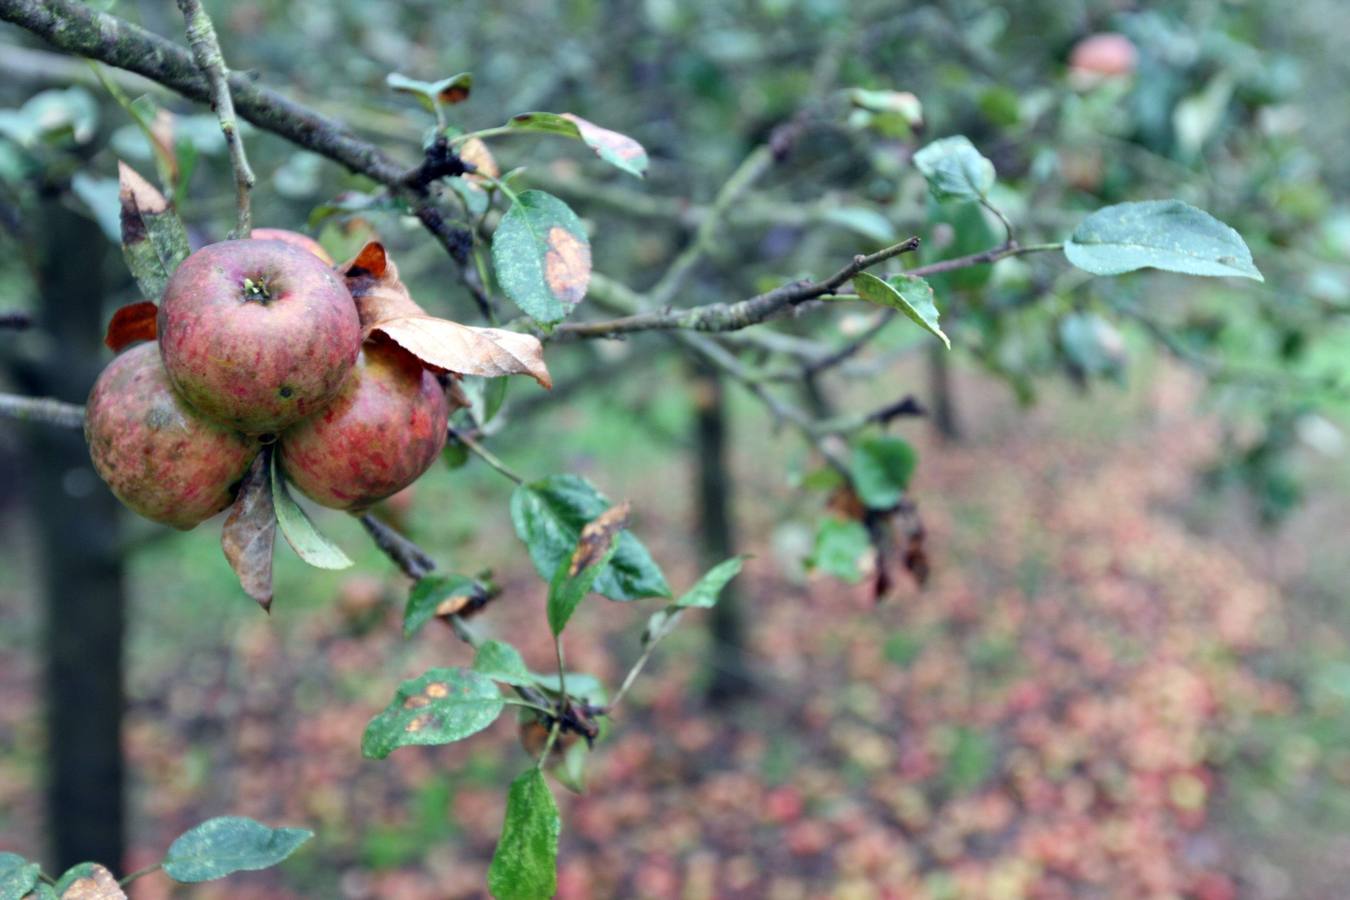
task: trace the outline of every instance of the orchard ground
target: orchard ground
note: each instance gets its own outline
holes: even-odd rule
[[[1350,750],[1349,614],[1339,606],[1350,571],[1339,537],[1347,532],[1347,479],[1337,463],[1308,458],[1325,488],[1276,533],[1258,533],[1238,495],[1205,493],[1196,476],[1218,450],[1218,422],[1201,412],[1195,382],[1165,364],[1134,371],[1128,388],[1049,389],[1037,409],[1020,410],[1003,389],[968,374],[959,383],[966,442],[939,446],[918,422],[901,428],[922,451],[914,491],[928,526],[933,579],[923,592],[904,581],[895,597],[874,608],[865,587],[792,575],[824,498],[787,483],[807,457],[769,434],[755,408],[738,415],[733,457],[743,549],[754,554],[738,587],[752,615],[758,700],[711,714],[700,702],[707,652],[698,613],[688,615],[597,746],[584,798],[555,787],[563,812],[559,897],[1060,897],[1331,898],[1350,875]],[[153,862],[178,832],[209,816],[233,813],[317,830],[317,838],[278,870],[177,891],[160,875],[136,882],[131,897],[378,897],[387,900],[479,896],[503,812],[502,786],[529,764],[509,716],[472,740],[444,748],[399,750],[383,763],[362,760],[357,736],[402,679],[471,657],[446,629],[430,628],[406,644],[399,635],[403,582],[346,516],[324,514],[320,524],[358,560],[349,573],[315,572],[279,549],[275,606],[270,619],[236,588],[211,524],[187,535],[135,529],[127,749],[133,769],[131,866]],[[635,527],[680,588],[694,579],[688,464],[673,465],[687,413],[683,399],[650,389],[657,372],[511,428],[493,448],[530,476],[577,470],[635,506]],[[543,670],[551,657],[540,585],[507,521],[508,482],[476,463],[454,473],[438,466],[393,513],[452,572],[493,567],[504,592],[478,620]],[[0,847],[40,855],[40,719],[31,541],[22,519],[4,517],[0,614]],[[616,685],[653,603],[618,607],[592,596],[566,639],[570,666]],[[907,365],[896,383],[918,384],[919,367]]]

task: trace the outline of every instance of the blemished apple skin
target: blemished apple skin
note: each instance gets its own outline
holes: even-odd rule
[[[86,407],[85,434],[95,469],[119,500],[144,517],[187,531],[231,505],[235,488],[261,447],[257,440],[207,418],[190,408],[173,389],[154,343],[136,345],[111,361],[96,381]]]
[[[310,252],[276,240],[238,240],[208,245],[189,256],[169,279],[157,318],[160,347],[166,370],[182,396],[201,413],[250,434],[275,434],[319,411],[336,395],[355,363],[362,342],[357,308],[341,277]]]
[[[434,463],[446,443],[449,403],[440,382],[414,356],[387,342],[366,343],[358,363],[336,398],[320,413],[283,433],[278,443],[282,467],[291,482],[312,499],[326,507],[359,512],[409,486]]]

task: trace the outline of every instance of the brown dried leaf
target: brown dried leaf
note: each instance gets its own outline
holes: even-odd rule
[[[396,266],[379,242],[370,242],[353,259],[339,268],[356,303],[366,338],[377,330],[417,357],[429,367],[462,375],[493,377],[515,374],[528,374],[546,388],[551,388],[552,380],[543,359],[543,345],[531,335],[499,329],[473,327],[428,315],[411,297],[407,289],[399,279]]]
[[[459,149],[459,155],[462,160],[475,166],[477,175],[497,178],[500,174],[500,168],[485,142],[478,138],[472,138],[464,142]],[[480,180],[473,174],[466,176],[471,180]]]
[[[61,896],[63,900],[126,900],[127,896],[121,889],[117,881],[108,869],[98,864],[91,864],[89,875],[75,880],[69,885]]]
[[[269,612],[272,601],[272,561],[277,525],[271,490],[270,464],[271,448],[265,448],[256,458],[241,483],[238,495],[222,528],[222,548],[244,591]]]
[[[168,203],[163,194],[123,161],[118,160],[119,182],[119,198],[122,204],[124,218],[129,202],[135,211],[144,214],[155,214],[165,212],[168,208]]]
[[[118,352],[130,344],[140,341],[154,341],[157,337],[157,324],[158,306],[152,301],[142,301],[121,307],[114,314],[108,326],[104,342],[113,352]]]
[[[627,526],[631,507],[630,501],[625,501],[610,508],[585,525],[582,530],[568,570],[568,577],[574,577],[582,571],[600,561],[609,551],[615,536]]]

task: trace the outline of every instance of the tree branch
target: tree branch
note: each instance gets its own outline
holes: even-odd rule
[[[34,398],[0,393],[0,417],[40,423],[66,428],[83,428],[85,407],[51,398]]]
[[[231,237],[242,239],[250,237],[252,227],[250,194],[255,182],[238,129],[228,78],[228,72],[212,21],[198,0],[176,0],[186,22],[186,35],[198,67],[209,82],[211,93],[211,105],[216,112],[226,141],[236,182],[237,226]]]

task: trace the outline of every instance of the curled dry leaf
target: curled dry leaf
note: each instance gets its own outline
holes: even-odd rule
[[[157,300],[162,294],[169,277],[191,252],[185,227],[170,208],[164,196],[131,167],[119,161],[119,195],[121,236],[124,257],[144,296],[150,300]]]
[[[458,152],[463,161],[474,165],[478,176],[484,176],[495,178],[500,176],[500,168],[485,142],[478,138],[471,138],[461,145]],[[466,177],[472,180],[482,180],[471,174]]]
[[[457,374],[491,377],[526,373],[546,388],[551,388],[552,380],[543,359],[543,349],[538,339],[530,335],[499,329],[473,327],[428,315],[413,299],[398,277],[397,268],[379,242],[370,242],[351,260],[339,268],[357,305],[365,338],[378,331],[419,358],[428,367]]]
[[[575,577],[583,570],[599,562],[609,551],[617,534],[627,527],[631,506],[627,500],[608,509],[584,526],[568,569],[568,577]]]
[[[91,864],[88,874],[73,881],[62,894],[62,900],[126,900],[127,895],[122,891],[117,881],[108,869],[98,864]]]
[[[158,306],[152,301],[142,301],[121,307],[114,314],[108,326],[104,342],[112,351],[117,352],[133,343],[140,341],[154,341],[157,337],[157,326]]]
[[[272,562],[277,524],[272,497],[270,466],[271,449],[264,449],[255,459],[240,485],[239,492],[222,529],[222,549],[246,593],[261,605],[264,610],[269,610],[272,602]]]

